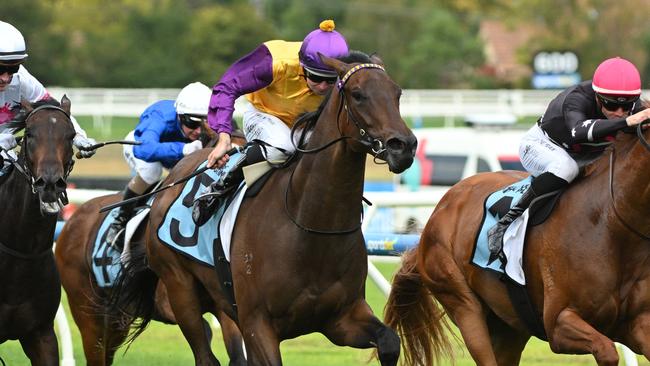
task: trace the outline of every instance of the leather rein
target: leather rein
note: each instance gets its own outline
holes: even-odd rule
[[[291,132],[291,140],[297,152],[304,153],[315,153],[321,151],[338,142],[348,139],[356,139],[353,137],[344,135],[340,128],[340,118],[342,110],[345,109],[349,120],[353,122],[359,131],[360,138],[356,138],[360,143],[370,148],[374,155],[374,159],[386,151],[385,144],[379,139],[372,137],[360,124],[353,114],[348,105],[344,87],[347,82],[353,74],[363,69],[378,69],[385,72],[384,66],[373,63],[362,63],[355,66],[348,70],[345,75],[338,80],[336,85],[339,91],[340,99],[337,115],[337,126],[340,136],[324,145],[313,149],[303,149],[299,146],[295,146],[295,139],[293,138],[297,125],[295,125]],[[329,235],[343,235],[352,233],[360,230],[363,222],[363,210],[361,210],[361,219],[359,223],[349,229],[335,230],[323,230],[307,227],[299,223],[294,216],[291,215],[288,205],[290,187],[295,170],[291,172],[285,193],[285,212],[290,219],[296,226],[305,231],[311,233]],[[300,146],[305,141],[307,133],[307,128],[303,128],[299,144]],[[361,197],[367,204],[372,205],[365,197]],[[286,165],[293,159],[289,158]]]
[[[610,152],[609,177],[609,188],[613,211],[620,222],[629,230],[634,233],[638,236],[645,240],[650,241],[650,236],[643,233],[636,229],[627,222],[618,211],[616,207],[614,192],[614,165],[615,161],[614,150],[613,146]],[[637,125],[636,133],[640,143],[646,150],[650,151],[650,144],[645,138],[642,131],[642,126],[646,124],[646,122]]]

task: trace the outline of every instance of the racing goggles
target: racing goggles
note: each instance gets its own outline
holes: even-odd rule
[[[180,114],[179,117],[182,124],[190,129],[195,129],[201,127],[204,122],[207,122],[207,117],[205,116],[186,114]]]
[[[629,111],[633,109],[635,104],[639,99],[640,96],[636,95],[632,96],[623,96],[605,95],[596,93],[598,99],[604,108],[609,111],[616,111],[621,108],[625,111]]]
[[[0,75],[7,73],[11,75],[14,74],[19,71],[20,64],[16,64],[10,65],[0,64]]]
[[[325,82],[330,85],[332,85],[336,82],[337,78],[338,77],[334,76],[330,77],[317,75],[305,69],[304,71],[305,73],[305,77],[312,81],[313,82],[318,84],[324,82]]]

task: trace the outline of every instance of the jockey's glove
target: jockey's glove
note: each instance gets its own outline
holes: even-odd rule
[[[203,143],[199,140],[197,140],[190,143],[186,143],[183,147],[182,152],[184,156],[186,156],[194,152],[203,148]]]
[[[1,134],[0,135],[0,147],[4,150],[8,151],[12,149],[17,146],[17,143],[15,138],[13,134],[7,133],[3,133]]]
[[[77,133],[73,140],[73,145],[78,149],[80,154],[82,158],[88,158],[92,156],[96,153],[96,149],[88,150],[83,150],[88,148],[98,143],[93,139],[87,137],[81,134]]]

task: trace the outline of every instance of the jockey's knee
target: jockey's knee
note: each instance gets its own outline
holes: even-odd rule
[[[140,194],[144,193],[149,187],[159,181],[162,174],[162,169],[160,169],[160,173],[157,175],[152,171],[145,171],[145,174],[143,175],[139,172],[130,180],[128,184],[128,188],[137,193]]]
[[[549,167],[548,171],[558,177],[570,183],[578,176],[579,172],[579,167],[576,161],[570,158],[566,158],[558,161],[550,167]]]

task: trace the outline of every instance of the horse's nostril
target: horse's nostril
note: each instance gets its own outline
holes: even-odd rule
[[[405,142],[400,139],[396,138],[392,138],[387,141],[387,146],[389,150],[394,151],[402,151],[404,150],[406,145]]]
[[[45,187],[46,184],[43,178],[37,178],[33,185],[34,187],[34,188],[40,191],[42,191]]]
[[[55,190],[58,192],[66,191],[67,185],[66,181],[62,178],[60,178],[56,181],[55,186]]]

